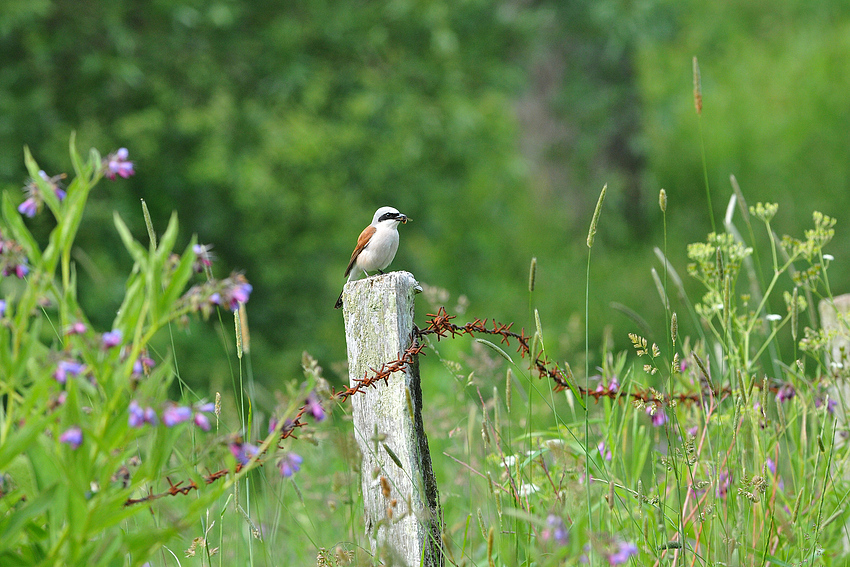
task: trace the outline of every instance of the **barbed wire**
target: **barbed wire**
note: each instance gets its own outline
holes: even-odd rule
[[[360,378],[352,378],[353,384],[342,390],[332,390],[330,399],[342,403],[358,393],[365,393],[366,389],[377,387],[382,380],[386,385],[392,374],[406,369],[424,349],[426,345],[420,339],[429,336],[435,336],[438,342],[444,338],[454,338],[466,335],[473,337],[477,334],[501,337],[500,344],[510,347],[512,339],[517,345],[517,351],[523,359],[531,354],[530,338],[523,329],[518,333],[511,331],[514,323],[504,324],[493,320],[488,327],[488,319],[476,319],[463,325],[454,324],[455,315],[448,315],[444,307],[440,307],[436,314],[428,313],[425,329],[414,328],[411,345],[394,360],[386,362],[379,368],[371,368]],[[553,391],[558,392],[570,389],[582,397],[593,398],[597,404],[600,398],[619,399],[629,398],[636,404],[669,405],[673,402],[691,404],[703,401],[706,395],[722,399],[732,394],[731,388],[710,389],[706,384],[703,392],[685,392],[674,394],[662,394],[651,388],[647,390],[632,389],[624,393],[619,388],[609,385],[595,389],[586,389],[575,382],[570,372],[562,369],[545,356],[542,350],[534,358],[531,366],[538,374],[538,378],[546,378],[554,382]],[[168,490],[125,501],[125,506],[150,502],[167,496],[184,495],[200,487],[194,480],[173,483],[167,476]],[[303,418],[310,408],[305,404],[282,427],[277,447],[287,438],[297,438],[294,434],[298,429],[306,425]],[[205,485],[211,484],[231,473],[231,469],[222,469],[202,477]],[[261,454],[257,459],[261,467],[270,457]],[[245,466],[238,462],[232,473],[238,473]],[[709,377],[704,376],[703,384],[710,383]]]

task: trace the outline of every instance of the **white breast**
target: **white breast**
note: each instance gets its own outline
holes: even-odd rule
[[[399,243],[399,234],[395,227],[391,228],[378,227],[367,245],[359,255],[356,261],[357,267],[368,272],[384,269],[391,263],[397,251]]]

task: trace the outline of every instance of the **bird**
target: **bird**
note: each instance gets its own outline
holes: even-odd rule
[[[399,240],[398,225],[406,223],[412,219],[392,207],[386,206],[378,209],[375,213],[371,224],[362,231],[352,254],[344,275],[349,282],[358,277],[361,270],[367,277],[369,271],[377,271],[383,274],[383,270],[391,263],[398,249]],[[338,310],[342,305],[342,291],[334,307]]]

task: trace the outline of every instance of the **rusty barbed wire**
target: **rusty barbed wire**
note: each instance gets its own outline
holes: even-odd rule
[[[603,397],[614,399],[629,397],[635,402],[662,404],[669,405],[672,401],[688,404],[701,402],[705,397],[699,393],[693,392],[663,395],[652,389],[646,391],[634,390],[624,393],[617,388],[587,389],[572,381],[572,377],[546,357],[541,350],[534,358],[532,365],[537,372],[539,378],[547,378],[554,382],[553,391],[560,392],[572,387],[580,396],[593,397],[596,402]],[[510,339],[516,340],[519,345],[517,349],[523,359],[530,354],[529,337],[522,328],[521,333],[511,332],[512,323],[506,325],[493,320],[491,329],[487,325],[487,320],[476,319],[462,326],[450,322],[457,317],[448,315],[444,307],[439,307],[437,314],[427,314],[429,318],[427,328],[415,332],[416,336],[436,335],[438,341],[450,335],[451,339],[466,334],[472,336],[477,334],[497,335],[501,337],[500,343],[510,347]],[[731,388],[726,387],[706,392],[718,398],[724,398],[732,393]],[[417,352],[422,350],[422,346],[414,345],[418,348]]]
[[[501,337],[500,344],[510,347],[512,339],[517,345],[517,351],[523,359],[531,354],[530,338],[523,329],[518,333],[511,331],[514,323],[504,324],[493,320],[488,327],[488,319],[476,319],[463,325],[452,323],[456,316],[448,315],[444,307],[440,307],[436,314],[428,313],[425,329],[414,328],[410,346],[394,360],[386,362],[378,369],[371,368],[360,378],[353,379],[354,384],[342,390],[332,390],[330,399],[342,403],[358,393],[365,393],[366,388],[374,388],[382,381],[386,384],[393,373],[405,370],[422,352],[426,345],[419,340],[427,336],[435,336],[438,342],[444,338],[454,338],[465,335],[473,337],[477,334]],[[571,388],[582,397],[594,398],[597,404],[600,398],[619,399],[630,398],[633,403],[642,404],[670,405],[674,401],[680,403],[690,404],[702,402],[705,394],[723,399],[732,394],[731,388],[725,387],[715,391],[706,387],[704,394],[693,392],[673,394],[662,394],[651,388],[647,391],[631,390],[625,393],[609,386],[592,390],[583,387],[571,380],[572,376],[546,357],[541,350],[534,358],[531,365],[538,374],[538,378],[547,378],[554,383],[553,390],[557,393]],[[166,476],[169,487],[167,491],[125,500],[125,506],[147,503],[168,496],[184,495],[200,487],[192,480],[174,483]],[[276,448],[282,448],[279,443],[288,438],[297,438],[293,433],[306,424],[302,419],[309,407],[305,404],[299,408],[294,417],[284,424]],[[222,469],[202,477],[207,486],[231,473],[231,469]],[[261,455],[256,460],[262,467],[269,459]],[[242,470],[243,465],[238,463],[232,472],[236,474]]]
[[[178,494],[186,495],[193,490],[199,490],[198,484],[191,480],[178,482],[174,484],[169,477],[165,477],[169,485],[169,489],[163,492],[157,493],[150,492],[145,496],[137,498],[128,498],[124,503],[124,507],[149,502],[168,496],[174,496]],[[276,448],[281,448],[279,443],[288,438],[297,439],[295,432],[306,424],[301,419],[308,410],[307,404],[301,406],[295,416],[283,424]],[[206,486],[230,474],[232,469],[222,469],[202,477]],[[235,475],[240,472],[245,466],[238,462],[232,471]],[[257,459],[257,463],[262,467],[268,459],[261,454]]]

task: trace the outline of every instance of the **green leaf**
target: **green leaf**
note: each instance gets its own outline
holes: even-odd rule
[[[170,218],[166,231],[161,237],[157,253],[163,260],[167,259],[174,247],[178,233],[178,224],[176,212],[173,212]]]
[[[29,499],[35,495],[38,491],[32,464],[29,458],[22,454],[17,454],[5,470],[10,477],[14,479],[15,483]]]
[[[62,220],[55,230],[59,230],[59,244],[61,250],[69,250],[72,245],[83,216],[84,210],[91,187],[84,177],[77,177],[70,184],[67,191],[67,196],[64,203],[64,214]]]
[[[189,280],[192,276],[195,259],[195,254],[193,248],[196,242],[194,237],[183,254],[179,263],[171,275],[170,281],[161,295],[160,300],[159,313],[168,314],[173,308],[175,303],[180,296]]]
[[[39,417],[30,416],[25,426],[15,430],[8,436],[0,447],[0,470],[5,470],[14,459],[20,454],[24,452],[43,431],[46,424],[53,416],[43,415]]]
[[[30,261],[34,265],[41,263],[41,250],[30,232],[25,225],[21,216],[13,202],[8,192],[4,192],[3,195],[2,207],[3,217],[13,237],[24,249]]]
[[[113,216],[115,225],[121,239],[133,259],[142,267],[147,265],[147,250],[134,239],[129,229],[116,211]]]
[[[27,523],[36,518],[46,511],[52,504],[57,489],[57,485],[53,485],[32,499],[28,499],[24,506],[5,516],[0,522],[0,545],[15,545],[18,539],[18,535],[24,528]]]
[[[76,131],[72,131],[70,136],[69,145],[69,152],[73,168],[75,173],[75,177],[79,178],[83,176],[83,164],[81,158],[76,149]]]
[[[31,152],[28,146],[24,146],[25,162],[29,175],[39,188],[42,198],[57,220],[61,218],[60,213],[60,203],[54,191],[49,184],[39,173],[40,169]]]
[[[475,341],[486,346],[490,348],[496,352],[506,360],[513,364],[512,358],[502,349],[494,343],[485,339],[477,338]]]
[[[113,328],[126,329],[130,329],[134,328],[138,322],[145,300],[145,293],[144,280],[137,269],[127,280],[125,296],[117,315],[113,324]]]

